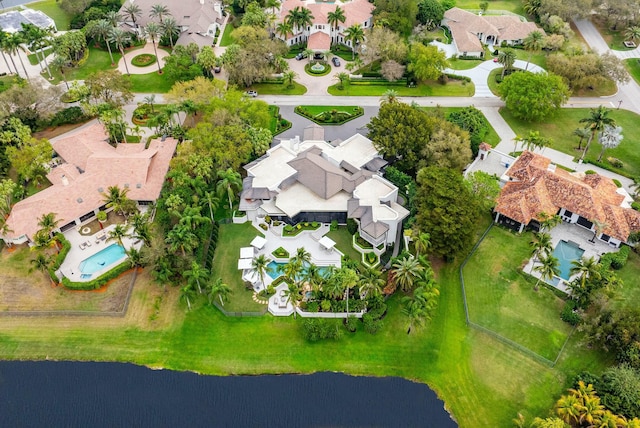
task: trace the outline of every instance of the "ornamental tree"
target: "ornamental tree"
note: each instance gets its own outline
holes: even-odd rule
[[[559,109],[569,98],[569,89],[560,76],[546,73],[539,73],[517,72],[506,77],[500,87],[500,94],[507,107],[515,117],[527,121],[541,121]]]

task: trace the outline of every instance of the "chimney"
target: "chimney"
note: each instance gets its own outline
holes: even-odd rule
[[[68,186],[69,184],[69,182],[66,176],[67,175],[62,175],[61,177],[61,181],[64,186]]]

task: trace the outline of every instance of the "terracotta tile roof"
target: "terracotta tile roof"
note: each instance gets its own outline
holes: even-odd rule
[[[291,10],[297,7],[304,7],[310,10],[314,18],[313,25],[328,24],[328,13],[335,11],[337,5],[344,10],[345,18],[345,22],[339,25],[345,28],[354,24],[362,24],[366,21],[371,18],[375,6],[367,0],[354,0],[344,3],[339,2],[331,3],[316,3],[315,1],[293,0],[285,0],[281,6],[280,16],[277,22],[282,22]]]
[[[321,32],[317,32],[310,35],[307,42],[307,48],[317,51],[325,51],[330,49],[331,43],[331,38],[328,34]]]
[[[489,144],[485,142],[481,142],[483,143],[480,143],[479,148],[480,150],[484,150],[487,151],[491,150],[492,146]]]
[[[533,22],[526,22],[520,21],[517,17],[504,15],[506,16],[486,16],[483,18],[498,29],[500,40],[515,41],[525,39],[532,31],[538,31],[545,35],[545,31]]]
[[[47,212],[56,213],[60,227],[103,205],[103,193],[110,186],[129,187],[128,197],[137,201],[147,200],[154,201],[158,198],[169,164],[177,145],[177,141],[168,137],[164,142],[156,139],[151,142],[148,149],[144,149],[144,144],[134,144],[120,145],[116,148],[104,143],[104,128],[98,124],[92,124],[67,137],[59,138],[52,144],[58,153],[65,153],[67,163],[60,165],[49,173],[53,186],[15,204],[6,223],[12,231],[5,236],[9,239],[16,239],[24,235],[32,237],[38,229],[37,219]],[[78,152],[69,151],[74,144],[77,144]],[[84,166],[82,174],[79,170],[80,165]]]
[[[540,213],[555,215],[561,207],[592,221],[597,220],[607,224],[603,233],[625,242],[631,232],[640,230],[640,212],[622,206],[625,196],[619,193],[617,187],[610,178],[595,174],[586,175],[578,173],[571,173],[553,166],[548,158],[525,150],[505,174],[515,180],[507,183],[502,190],[497,202],[495,211],[521,223],[527,224],[532,220],[538,218]]]

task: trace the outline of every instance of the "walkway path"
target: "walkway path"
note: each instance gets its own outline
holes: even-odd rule
[[[131,62],[132,59],[137,56],[143,54],[148,54],[155,55],[153,44],[148,40],[144,47],[140,49],[135,49],[125,52],[125,55],[118,61],[118,70],[123,74],[127,74],[127,70],[125,66],[125,60],[127,63],[129,74],[147,74],[158,71],[157,64],[156,62],[148,66],[142,67],[134,66]],[[160,66],[164,67],[164,58],[170,55],[167,51],[156,46],[157,54],[160,61]]]

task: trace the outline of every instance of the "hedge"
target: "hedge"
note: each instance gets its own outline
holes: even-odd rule
[[[90,290],[99,289],[109,281],[117,277],[131,268],[130,262],[127,260],[95,279],[85,282],[73,282],[64,276],[62,283],[66,288],[74,290]]]
[[[71,248],[71,244],[65,237],[62,233],[55,233],[55,239],[62,244],[62,248],[55,257],[53,265],[49,268],[48,272],[51,278],[55,283],[60,282],[55,272],[60,268],[66,257]]]
[[[606,253],[601,257],[600,262],[603,266],[608,267],[610,266],[612,269],[617,270],[622,269],[626,263],[630,252],[630,247],[626,246],[622,246],[618,252],[610,253]]]

